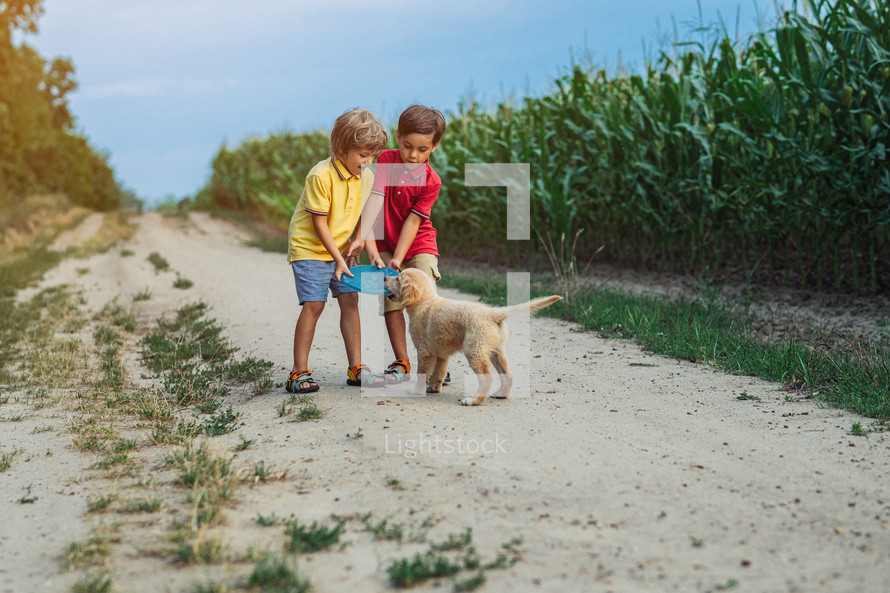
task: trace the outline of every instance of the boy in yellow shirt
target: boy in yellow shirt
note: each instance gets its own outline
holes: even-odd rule
[[[308,366],[308,359],[318,319],[326,304],[328,291],[337,299],[340,309],[340,325],[348,360],[347,384],[380,387],[385,383],[361,363],[361,337],[358,304],[358,293],[340,282],[342,275],[354,276],[348,269],[348,262],[359,255],[365,246],[360,239],[360,216],[373,184],[373,174],[362,167],[372,163],[375,156],[387,143],[388,135],[378,119],[368,111],[356,107],[337,118],[331,136],[331,157],[317,164],[307,175],[303,191],[290,222],[288,259],[294,274],[296,290],[302,309],[295,328],[293,352],[294,364],[285,385],[287,391],[293,393],[309,393],[320,389]],[[355,231],[357,240],[350,240]]]

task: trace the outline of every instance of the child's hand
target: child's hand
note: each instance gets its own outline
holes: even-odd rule
[[[383,259],[378,255],[377,255],[373,257],[368,258],[370,259],[370,264],[375,266],[379,269],[385,266]]]
[[[401,260],[397,260],[396,258],[393,258],[387,266],[397,271],[401,271],[401,264],[402,264]]]
[[[357,258],[365,248],[365,241],[360,240],[356,240],[351,243],[343,255],[344,259],[348,262]]]
[[[350,272],[346,260],[342,260],[337,263],[334,275],[335,279],[339,282],[341,281],[341,277],[344,273],[351,278],[355,276]]]

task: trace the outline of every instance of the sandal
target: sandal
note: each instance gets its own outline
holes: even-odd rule
[[[394,384],[409,380],[411,366],[407,359],[398,359],[389,365],[389,366],[384,372],[384,378],[387,383]]]
[[[379,376],[371,372],[368,366],[360,363],[352,367],[347,370],[347,384],[351,386],[358,386],[376,388],[385,386],[385,380],[381,380]]]
[[[285,383],[285,390],[290,393],[302,394],[315,392],[319,390],[319,384],[313,379],[309,368],[304,370],[292,372]],[[309,385],[306,387],[300,387],[305,383]]]

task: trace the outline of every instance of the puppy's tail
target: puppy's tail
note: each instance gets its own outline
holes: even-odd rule
[[[551,296],[535,299],[526,303],[501,308],[501,311],[507,316],[511,316],[529,312],[544,308],[545,308],[562,299],[562,297],[558,295],[551,295]]]

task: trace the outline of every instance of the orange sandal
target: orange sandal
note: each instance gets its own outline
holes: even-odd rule
[[[347,384],[351,386],[359,386],[375,388],[384,387],[387,382],[377,375],[371,372],[368,366],[360,363],[352,367],[347,370]]]
[[[389,365],[389,366],[384,372],[384,377],[387,383],[394,384],[409,380],[410,376],[411,366],[408,360],[404,359],[398,359]]]
[[[319,385],[312,377],[310,369],[303,369],[305,370],[295,371],[290,375],[285,383],[285,388],[287,392],[292,393],[302,394],[315,392],[319,390]],[[308,387],[299,387],[305,383],[309,383]]]

